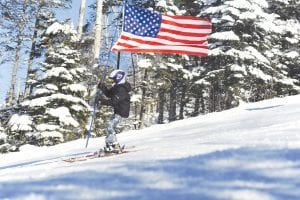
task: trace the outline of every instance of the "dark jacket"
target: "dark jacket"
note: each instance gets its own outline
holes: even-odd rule
[[[128,118],[130,109],[130,97],[129,93],[131,90],[131,85],[127,82],[126,82],[123,84],[114,85],[112,88],[108,89],[104,86],[101,87],[102,92],[110,99],[108,100],[102,99],[100,104],[112,106],[114,110],[114,114],[117,114],[124,118]]]

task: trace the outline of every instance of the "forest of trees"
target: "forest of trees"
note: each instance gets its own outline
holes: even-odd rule
[[[54,14],[57,9],[71,9],[72,0],[0,0],[0,67],[12,68],[10,86],[5,103],[0,111],[0,152],[16,151],[21,145],[30,144],[39,146],[56,144],[84,137],[86,134],[94,102],[96,87],[105,65],[111,65],[110,70],[119,67],[119,62],[125,62],[129,81],[133,87],[130,116],[119,129],[137,129],[157,124],[165,123],[212,112],[216,112],[236,107],[242,102],[252,102],[272,98],[298,94],[300,90],[300,2],[296,0],[140,0],[127,1],[128,4],[172,15],[180,15],[208,17],[213,25],[213,31],[209,38],[209,57],[181,55],[151,54],[125,54],[126,59],[121,55],[110,53],[111,46],[121,31],[123,1],[113,0],[96,0],[88,6],[94,11],[90,13],[85,11],[85,6],[81,6],[78,27],[74,27],[72,20],[59,21]],[[94,137],[105,134],[105,124],[111,113],[111,107],[99,106],[93,132]],[[18,87],[17,74],[21,67],[27,69],[26,78],[23,89]],[[82,5],[86,4],[86,0],[81,0]],[[82,24],[84,16],[87,22]],[[107,80],[106,85],[112,84]]]

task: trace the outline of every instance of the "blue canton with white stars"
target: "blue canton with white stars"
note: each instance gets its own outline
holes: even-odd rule
[[[124,16],[124,24],[123,31],[128,32],[130,33],[138,36],[151,37],[155,38],[157,35],[160,29],[162,18],[160,14],[153,11],[138,8],[131,6],[125,5]]]

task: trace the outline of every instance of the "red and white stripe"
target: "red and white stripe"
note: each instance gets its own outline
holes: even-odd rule
[[[116,44],[113,46],[112,51],[119,51],[149,53],[181,54],[184,54],[200,56],[208,56],[208,41],[207,43],[208,36],[211,32],[212,28],[212,24],[208,19],[189,16],[174,16],[162,15],[162,22],[159,33],[156,38],[137,36],[133,34],[123,31],[120,36]]]

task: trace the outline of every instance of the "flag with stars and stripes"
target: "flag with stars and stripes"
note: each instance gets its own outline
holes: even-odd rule
[[[212,29],[212,25],[209,19],[190,16],[178,16],[162,15],[154,11],[134,7],[126,4],[124,9],[123,28],[122,32],[119,38],[112,48],[112,51],[119,51],[143,53],[154,53],[177,54],[183,54],[199,56],[208,56],[208,44],[207,39]]]

